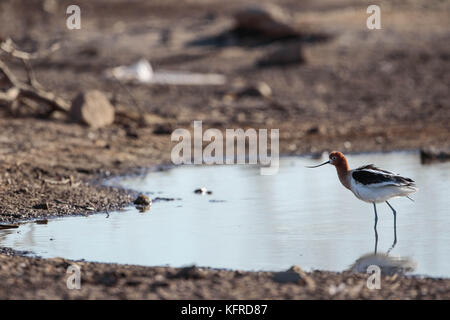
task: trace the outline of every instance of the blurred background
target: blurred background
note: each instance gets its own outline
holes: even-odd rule
[[[59,49],[30,63],[36,78],[43,87],[70,103],[78,95],[91,89],[99,89],[117,111],[114,124],[126,126],[128,133],[138,135],[140,128],[150,123],[154,134],[170,134],[174,127],[190,126],[193,120],[203,120],[204,125],[220,128],[241,127],[280,128],[282,153],[318,152],[326,149],[357,150],[379,150],[399,148],[416,148],[431,145],[448,145],[450,110],[449,94],[450,74],[450,5],[448,1],[424,0],[377,1],[381,8],[381,30],[369,30],[366,25],[368,1],[345,0],[223,1],[202,0],[126,1],[117,0],[77,1],[81,10],[81,30],[68,30],[66,9],[74,1],[40,0],[1,0],[0,5],[0,36],[3,40],[11,38],[15,47],[27,52],[38,52],[58,45]],[[65,121],[71,118],[59,110],[42,106],[31,107],[28,100],[27,106],[2,108],[3,116],[42,117]],[[19,77],[25,77],[23,65],[3,52],[1,57]],[[144,81],[133,78],[137,69],[144,73]]]

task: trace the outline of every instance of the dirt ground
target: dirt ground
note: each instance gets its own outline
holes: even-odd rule
[[[382,30],[366,29],[366,4],[356,0],[278,1],[278,5],[291,13],[292,19],[304,33],[302,38],[265,42],[236,36],[229,31],[233,26],[232,12],[249,4],[245,1],[122,1],[116,0],[78,1],[82,14],[82,30],[67,30],[65,9],[71,1],[43,1],[5,0],[0,3],[0,38],[11,37],[23,50],[32,51],[44,48],[57,40],[63,47],[48,58],[34,61],[32,66],[37,78],[44,87],[69,100],[85,89],[98,89],[104,92],[115,106],[133,116],[117,116],[113,125],[98,130],[70,122],[62,113],[54,113],[49,117],[42,112],[25,108],[10,110],[0,105],[0,222],[15,223],[30,219],[113,210],[130,204],[136,196],[136,192],[101,186],[101,179],[170,163],[171,142],[170,134],[174,128],[192,128],[192,120],[202,120],[205,127],[226,128],[279,128],[281,154],[311,154],[334,149],[345,152],[417,149],[432,146],[450,149],[450,6],[448,2],[419,0],[382,1]],[[155,268],[82,262],[83,290],[66,290],[64,269],[72,262],[59,259],[46,260],[24,257],[5,248],[0,250],[0,299],[34,298],[127,298],[250,298],[302,299],[329,298],[421,299],[450,298],[450,280],[423,279],[404,277],[386,278],[382,290],[370,291],[363,284],[368,276],[348,273],[316,272],[308,274],[316,284],[314,288],[297,284],[281,284],[271,281],[272,273],[187,269]],[[147,58],[155,70],[219,73],[227,77],[227,84],[216,86],[120,85],[101,76],[107,68],[133,63],[142,57]],[[262,67],[255,62],[272,50],[282,48],[293,43],[301,43],[304,63]],[[273,90],[269,97],[239,93],[263,81]],[[345,289],[331,295],[330,286],[346,283]],[[20,64],[11,62],[11,68],[22,76]]]

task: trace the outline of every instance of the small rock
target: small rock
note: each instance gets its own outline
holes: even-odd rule
[[[42,225],[44,224],[48,224],[48,219],[43,219],[39,220],[36,220],[35,223],[38,224]]]
[[[195,190],[194,189],[194,193],[199,194],[206,194],[207,190],[205,187],[201,187],[203,188],[199,188]]]
[[[135,199],[134,203],[135,205],[146,206],[150,206],[152,204],[152,200],[150,198],[143,194],[141,194]]]
[[[315,288],[315,284],[314,280],[310,277],[298,266],[294,265],[289,270],[282,272],[278,272],[274,274],[273,279],[275,282],[282,283],[295,283],[303,285],[307,285],[310,289],[314,290]]]
[[[70,117],[73,121],[87,125],[93,128],[100,128],[112,124],[114,121],[114,115],[115,113],[114,108],[106,97],[101,91],[95,90],[91,90],[79,94],[72,102],[71,108],[69,113]]]

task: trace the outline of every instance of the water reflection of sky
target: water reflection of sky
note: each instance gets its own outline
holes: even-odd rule
[[[86,217],[72,217],[53,220],[47,225],[26,224],[15,230],[0,231],[0,245],[22,250],[31,250],[45,257],[61,256],[73,259],[134,264],[181,266],[191,264],[214,267],[253,270],[281,270],[296,264],[308,269],[344,270],[361,256],[374,251],[373,206],[356,199],[351,192],[340,185],[334,168],[330,166],[314,169],[303,168],[319,162],[305,158],[283,158],[278,175],[261,177],[258,168],[246,166],[216,166],[200,167],[188,166],[163,172],[154,172],[145,177],[127,178],[120,182],[124,186],[150,193],[151,197],[175,197],[183,200],[168,202],[155,202],[150,211],[143,214],[133,208],[110,214],[109,219],[103,214]],[[397,227],[398,243],[390,254],[412,258],[418,264],[415,273],[450,277],[450,196],[450,162],[421,166],[417,153],[355,154],[349,157],[351,167],[372,163],[414,179],[421,190],[413,196],[415,203],[405,198],[390,201],[398,213]],[[379,252],[386,252],[393,242],[393,215],[386,204],[378,204]],[[197,195],[192,191],[202,185],[213,191],[212,195]],[[227,200],[224,202],[210,202],[210,200]]]

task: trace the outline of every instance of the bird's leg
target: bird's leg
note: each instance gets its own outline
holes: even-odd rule
[[[378,235],[377,230],[377,223],[378,219],[376,207],[375,201],[373,204],[374,205],[375,219],[374,227],[375,235],[375,250],[374,254],[377,254]]]
[[[388,201],[386,201],[387,204],[391,209],[393,213],[394,217],[394,241],[392,246],[391,249],[395,246],[397,242],[396,225],[396,210],[392,207]]]

